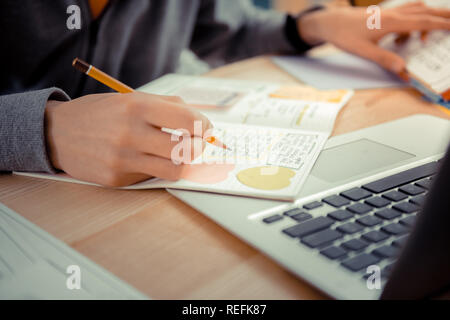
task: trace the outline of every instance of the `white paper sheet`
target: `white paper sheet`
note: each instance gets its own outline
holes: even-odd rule
[[[366,89],[403,86],[404,84],[398,77],[383,69],[375,63],[348,53],[336,53],[331,55],[322,57],[286,56],[273,57],[272,59],[276,64],[296,78],[310,85],[320,89]]]
[[[413,32],[407,42],[403,44],[394,43],[395,35],[389,35],[380,41],[380,45],[398,54],[404,58],[407,64],[408,71],[417,79],[429,86],[436,93],[441,94],[450,88],[450,31],[437,30],[430,33],[425,41],[422,41],[419,32]],[[450,0],[427,0],[423,2],[430,6],[438,8],[450,8]],[[408,0],[391,0],[383,3],[383,6],[388,8],[398,6],[410,2],[415,2]]]

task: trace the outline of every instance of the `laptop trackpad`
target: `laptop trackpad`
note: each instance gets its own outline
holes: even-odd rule
[[[377,171],[377,169],[382,169],[408,159],[415,157],[415,155],[406,152],[366,139],[361,139],[349,143],[323,150],[320,155],[311,173],[314,176],[330,183],[336,183],[366,173]]]

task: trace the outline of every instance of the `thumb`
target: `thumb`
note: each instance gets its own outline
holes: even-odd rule
[[[406,64],[403,58],[395,53],[388,50],[384,49],[373,43],[368,41],[361,41],[357,43],[353,42],[351,48],[345,48],[346,50],[372,61],[391,72],[396,74],[402,77],[406,74]]]

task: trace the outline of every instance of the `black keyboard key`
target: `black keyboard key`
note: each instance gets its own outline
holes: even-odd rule
[[[388,208],[376,212],[375,215],[381,218],[386,220],[390,220],[400,216],[401,214],[402,213],[398,211],[393,209]]]
[[[388,192],[382,195],[383,197],[392,201],[397,202],[403,200],[407,198],[407,195],[401,192],[394,190],[389,192]]]
[[[315,201],[304,205],[303,208],[308,209],[306,210],[311,210],[322,206],[323,205],[322,203],[318,201]]]
[[[349,199],[354,201],[358,201],[362,199],[370,197],[372,194],[368,191],[364,189],[360,188],[353,188],[351,189],[340,193],[340,195],[345,197]]]
[[[336,240],[342,237],[341,233],[335,230],[331,229],[327,229],[322,231],[321,231],[302,238],[301,242],[307,245],[312,248],[315,248],[331,242]]]
[[[380,260],[379,258],[373,255],[365,253],[363,253],[350,259],[346,260],[342,263],[343,266],[355,272],[362,270],[362,269],[374,264],[378,263]]]
[[[406,243],[408,239],[408,236],[405,236],[401,237],[393,241],[392,244],[393,245],[400,248],[404,246]]]
[[[376,197],[372,197],[366,200],[365,199],[365,203],[377,208],[385,207],[391,203],[392,202],[384,198],[377,196]]]
[[[394,235],[401,235],[409,232],[409,228],[397,223],[393,223],[382,227],[381,230],[389,234]]]
[[[321,216],[296,225],[283,230],[283,232],[292,237],[298,237],[300,238],[327,228],[333,224],[335,220],[325,217]]]
[[[274,215],[264,218],[263,221],[264,222],[268,224],[281,220],[283,217],[281,215],[277,214],[275,215]]]
[[[349,200],[341,196],[337,195],[332,195],[334,196],[330,196],[323,199],[321,200],[324,202],[335,207],[341,207],[341,206],[349,204],[350,202]]]
[[[414,181],[431,175],[437,172],[438,168],[438,162],[432,162],[427,164],[426,164],[395,174],[379,180],[363,185],[363,188],[372,192],[376,193],[380,193],[403,185]]]
[[[337,230],[338,230],[344,233],[351,234],[361,231],[364,227],[358,224],[351,222],[349,222],[338,227]]]
[[[414,196],[425,192],[426,191],[425,189],[420,187],[413,184],[409,184],[399,188],[399,192],[400,191],[409,195]]]
[[[372,210],[372,207],[364,203],[356,203],[352,205],[347,207],[347,210],[359,214],[364,214]]]
[[[382,258],[390,258],[398,256],[399,250],[397,247],[389,246],[391,245],[386,245],[381,247],[380,247],[372,251],[373,254]]]
[[[302,209],[298,208],[295,208],[288,210],[283,213],[286,216],[290,216],[288,217],[304,212]]]
[[[356,251],[360,250],[368,246],[368,243],[362,240],[358,239],[352,239],[343,243],[342,244],[343,247],[349,250]]]
[[[421,180],[415,183],[415,185],[416,185],[422,188],[426,189],[430,189],[432,182],[433,181],[427,178],[422,180]]]
[[[356,220],[356,222],[357,222],[367,227],[371,227],[379,224],[383,221],[376,216],[368,215],[366,216],[365,216]]]
[[[343,257],[347,254],[347,251],[339,247],[333,246],[332,246],[320,251],[320,253],[328,258],[334,260]]]
[[[362,238],[368,241],[376,243],[386,239],[389,237],[386,233],[379,231],[373,230],[375,231],[371,231],[363,235],[362,234]]]
[[[418,211],[420,208],[420,207],[410,202],[402,202],[393,206],[395,209],[405,213],[410,213]]]
[[[410,228],[414,226],[416,220],[416,216],[412,215],[410,216],[409,216],[400,220],[399,219],[399,223],[407,227],[411,227]]]
[[[296,221],[301,222],[305,221],[312,218],[312,215],[308,213],[304,212],[302,212],[291,216],[290,217]]]
[[[346,210],[337,210],[328,214],[328,217],[339,221],[343,221],[348,219],[354,216],[352,213]]]
[[[423,206],[425,202],[426,196],[424,195],[417,195],[419,196],[412,197],[409,201],[414,204],[419,206]]]

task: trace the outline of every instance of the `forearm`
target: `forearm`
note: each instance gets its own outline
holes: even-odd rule
[[[21,93],[0,96],[0,171],[33,171],[54,172],[54,168],[49,160],[47,152],[45,134],[45,110],[48,99],[59,100],[71,100],[62,90],[55,88],[46,89]]]
[[[271,53],[303,53],[321,42],[313,42],[303,38],[303,34],[299,28],[299,21],[323,8],[318,5],[301,13],[295,17],[273,10],[265,10],[254,7],[247,1],[239,0],[233,3],[229,0],[224,1],[220,0],[213,1],[205,0],[200,10],[199,17],[190,48],[201,58],[207,61],[212,67],[253,56]]]

